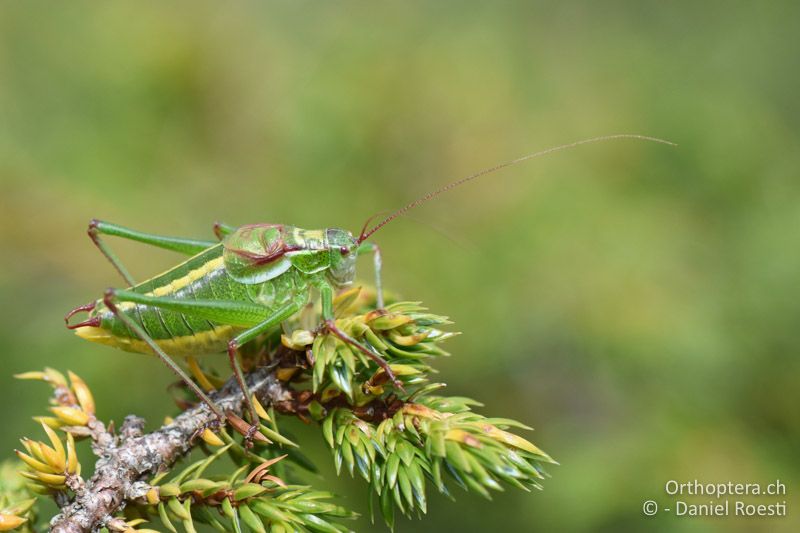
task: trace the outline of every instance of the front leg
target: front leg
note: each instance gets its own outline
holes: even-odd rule
[[[381,274],[382,266],[382,258],[380,249],[378,245],[370,242],[360,244],[357,250],[358,255],[371,252],[373,255],[373,261],[375,280],[377,307],[379,309],[384,309],[384,302],[382,288],[382,278]]]

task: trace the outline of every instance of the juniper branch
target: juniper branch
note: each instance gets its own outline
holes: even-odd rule
[[[428,487],[449,496],[451,484],[490,498],[490,491],[512,486],[525,490],[541,487],[546,465],[555,461],[532,443],[507,429],[531,429],[511,419],[485,417],[471,409],[481,404],[468,398],[438,396],[444,384],[429,381],[432,359],[449,354],[438,345],[455,334],[438,328],[451,322],[414,302],[395,302],[376,310],[374,300],[355,289],[339,294],[334,302],[337,327],[381,356],[404,386],[399,391],[385,370],[329,332],[310,329],[300,317],[240,354],[247,368],[256,368],[246,378],[255,395],[260,437],[252,451],[224,428],[213,428],[214,414],[203,405],[194,406],[176,398],[184,413],[155,432],[144,435],[144,419],[129,415],[116,433],[96,417],[93,395],[80,377],[69,371],[68,377],[51,368],[16,375],[21,379],[44,381],[54,388],[49,415],[34,417],[47,437],[42,441],[26,438],[21,441],[24,451],[14,450],[25,468],[10,480],[8,468],[0,464],[0,531],[35,532],[37,494],[50,496],[62,510],[51,522],[53,532],[99,531],[157,533],[143,525],[157,517],[167,530],[177,533],[175,522],[191,533],[195,520],[221,531],[242,531],[244,526],[258,533],[300,531],[347,531],[341,521],[358,515],[328,500],[334,495],[292,482],[291,465],[314,471],[314,467],[295,442],[279,432],[276,415],[318,423],[332,452],[337,474],[343,469],[362,476],[370,486],[371,515],[376,503],[388,527],[393,529],[395,515],[420,516],[426,512]],[[188,363],[200,387],[220,389],[213,397],[218,406],[229,413],[228,421],[236,432],[248,435],[249,424],[240,418],[245,401],[236,382],[206,372],[190,359]],[[84,481],[76,452],[76,438],[89,438],[97,460],[94,477]],[[205,457],[178,470],[175,463],[202,440]],[[207,474],[207,467],[225,455],[236,469],[223,474]]]
[[[51,522],[51,531],[59,533],[73,533],[94,531],[100,528],[131,500],[142,496],[147,486],[139,482],[159,472],[164,471],[189,452],[197,443],[197,437],[202,430],[215,422],[215,415],[203,403],[177,416],[174,421],[149,434],[141,435],[141,419],[129,417],[123,427],[119,439],[102,439],[105,445],[95,466],[95,474],[76,495],[75,500],[65,506]],[[289,399],[289,392],[275,376],[273,367],[263,367],[252,372],[246,377],[249,387],[263,405],[270,405]],[[221,409],[241,415],[243,410],[244,397],[235,380],[231,378],[212,398]]]

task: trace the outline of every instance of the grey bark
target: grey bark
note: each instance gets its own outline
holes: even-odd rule
[[[144,481],[161,471],[167,469],[196,445],[199,433],[215,421],[215,415],[203,403],[182,413],[171,423],[149,434],[142,434],[145,420],[134,416],[128,416],[120,429],[118,438],[114,437],[103,428],[93,435],[95,452],[99,457],[95,466],[95,473],[87,483],[76,483],[76,494],[74,500],[63,507],[60,513],[51,520],[51,532],[62,533],[92,532],[100,529],[131,500],[143,496],[149,486]],[[274,375],[271,368],[265,367],[252,372],[246,377],[249,387],[263,405],[267,406],[277,402],[289,399],[289,392]],[[232,377],[219,391],[210,397],[225,412],[231,411],[241,417],[245,398]]]

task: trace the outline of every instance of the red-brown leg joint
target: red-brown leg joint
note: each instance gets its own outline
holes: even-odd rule
[[[100,221],[96,219],[91,219],[87,229],[87,233],[91,239],[95,242],[97,242],[98,228]]]
[[[221,222],[215,222],[213,226],[213,231],[218,240],[223,240],[224,236],[222,232],[221,226]]]

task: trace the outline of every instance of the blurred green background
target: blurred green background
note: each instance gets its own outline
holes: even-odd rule
[[[800,131],[798,2],[462,2],[370,4],[357,2],[199,3],[3,2],[0,6],[0,354],[0,447],[8,457],[19,436],[37,433],[30,416],[44,411],[46,387],[13,381],[10,374],[49,365],[78,372],[93,386],[102,416],[118,420],[135,411],[155,425],[174,410],[164,389],[172,377],[156,360],[82,342],[63,329],[63,314],[120,281],[85,236],[86,222],[93,216],[152,232],[207,238],[216,219],[231,223],[282,222],[310,228],[336,226],[358,230],[367,216],[408,202],[441,183],[521,154],[585,137],[625,131],[657,135],[680,143],[678,149],[630,140],[584,147],[517,166],[460,189],[375,235],[384,251],[386,286],[452,316],[463,335],[449,344],[454,356],[438,365],[452,392],[480,398],[487,414],[515,417],[538,428],[531,438],[560,461],[540,494],[509,490],[489,502],[459,491],[456,503],[435,497],[426,520],[400,523],[399,531],[534,531],[800,531],[800,357],[800,241]],[[787,483],[789,517],[768,519],[642,517],[642,500],[652,498],[667,506],[666,480],[769,482],[777,478]],[[344,503],[366,514],[366,487],[359,480],[335,479],[328,454],[312,429],[300,430],[325,477],[311,481],[342,493]],[[116,241],[116,248],[139,277],[159,272],[178,259],[170,254]],[[363,519],[359,530],[384,530]]]

